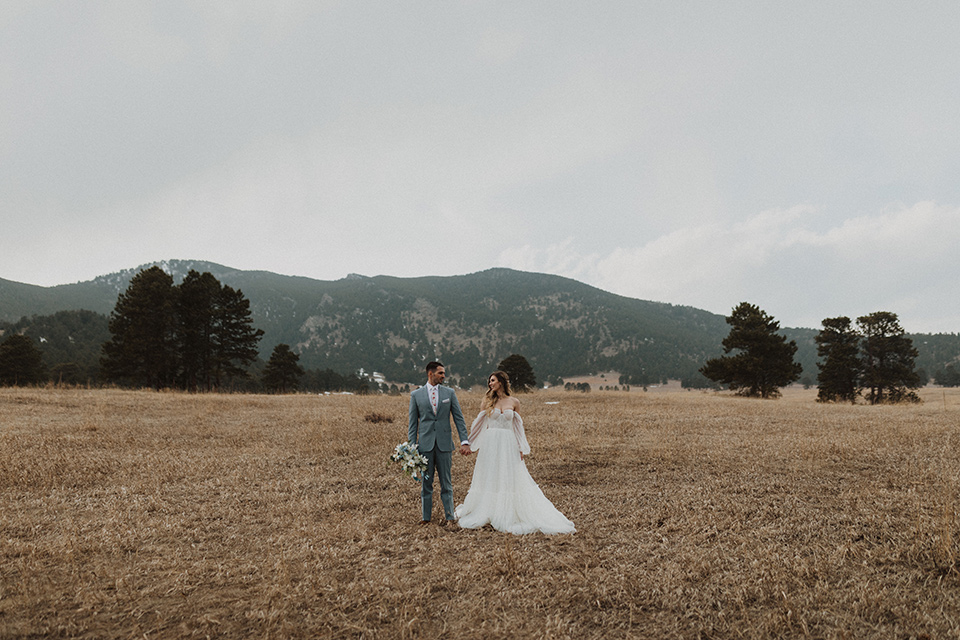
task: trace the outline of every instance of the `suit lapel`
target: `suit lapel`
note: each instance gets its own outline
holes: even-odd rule
[[[438,387],[438,401],[437,412],[438,417],[444,407],[449,407],[449,402],[444,406],[445,395],[449,398],[449,390],[445,387]]]

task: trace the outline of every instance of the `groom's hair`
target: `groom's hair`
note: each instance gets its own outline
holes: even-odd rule
[[[436,361],[432,361],[426,365],[426,372],[429,373],[439,368],[445,366],[440,362]]]

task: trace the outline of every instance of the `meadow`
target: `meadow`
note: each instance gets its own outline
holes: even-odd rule
[[[489,529],[452,531],[419,523],[419,486],[387,462],[394,445],[406,438],[407,397],[203,395],[141,391],[0,388],[0,638],[960,638],[960,390],[926,389],[923,404],[903,406],[819,405],[814,391],[788,390],[780,400],[762,401],[704,392],[539,392],[521,397],[532,453],[526,464],[548,497],[578,526],[575,535],[516,537]],[[468,488],[475,457],[454,456],[455,498],[461,501]],[[480,395],[460,392],[468,421],[477,412]]]

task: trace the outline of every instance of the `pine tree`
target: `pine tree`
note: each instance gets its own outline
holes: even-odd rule
[[[305,372],[299,365],[299,355],[293,352],[287,344],[276,345],[266,366],[263,371],[262,378],[264,387],[271,391],[282,393],[296,390],[300,378]]]
[[[201,274],[194,270],[190,270],[179,287],[177,329],[177,343],[179,358],[179,379],[181,387],[193,391],[202,388],[210,391],[213,385],[214,361],[215,311],[221,291],[221,285],[213,275],[208,272]]]
[[[532,367],[524,356],[517,354],[512,354],[499,363],[498,370],[504,371],[508,375],[511,389],[516,392],[527,392],[536,388],[536,379]]]
[[[853,327],[850,318],[845,317],[827,318],[822,321],[823,328],[815,339],[818,346],[818,356],[824,359],[818,363],[818,402],[842,401],[854,403],[861,392],[860,382],[862,365],[860,357],[860,336]]]
[[[40,349],[30,337],[20,334],[12,334],[0,343],[0,386],[22,386],[39,384],[46,381],[47,375]]]
[[[245,298],[241,290],[236,290],[228,286],[223,286],[218,296],[214,316],[215,321],[214,360],[215,364],[214,371],[215,382],[218,387],[227,379],[234,377],[247,378],[249,374],[244,367],[248,366],[258,357],[258,344],[265,332],[260,329],[254,329],[249,300]]]
[[[174,286],[172,277],[156,266],[136,274],[125,293],[121,294],[108,324],[112,339],[104,344],[101,368],[105,377],[123,384],[159,387],[176,385],[189,390],[212,389],[221,385],[227,378],[250,377],[245,368],[257,358],[257,345],[264,331],[253,328],[249,303],[240,291],[221,284],[212,274],[191,270],[179,286]]]
[[[921,384],[920,377],[915,369],[915,362],[918,352],[901,327],[896,314],[882,311],[859,317],[857,323],[862,339],[863,388],[868,389],[867,400],[871,405],[887,402],[919,401],[919,397],[914,392]]]
[[[742,301],[725,320],[731,327],[730,333],[722,342],[725,353],[738,352],[731,356],[723,356],[709,360],[700,370],[705,377],[725,385],[742,395],[767,398],[780,396],[779,388],[793,382],[799,378],[802,371],[802,366],[794,362],[793,357],[797,350],[795,341],[787,342],[786,337],[778,334],[779,323],[754,305]]]
[[[104,344],[101,365],[103,376],[107,379],[135,386],[162,388],[172,386],[175,382],[178,367],[177,348],[177,290],[173,287],[173,278],[156,265],[140,272],[132,278],[127,290],[119,295],[117,303],[110,317],[109,328],[112,338]]]

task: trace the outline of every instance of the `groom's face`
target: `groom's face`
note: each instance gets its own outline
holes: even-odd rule
[[[428,380],[431,385],[438,385],[443,383],[445,379],[445,370],[443,366],[428,372]]]

